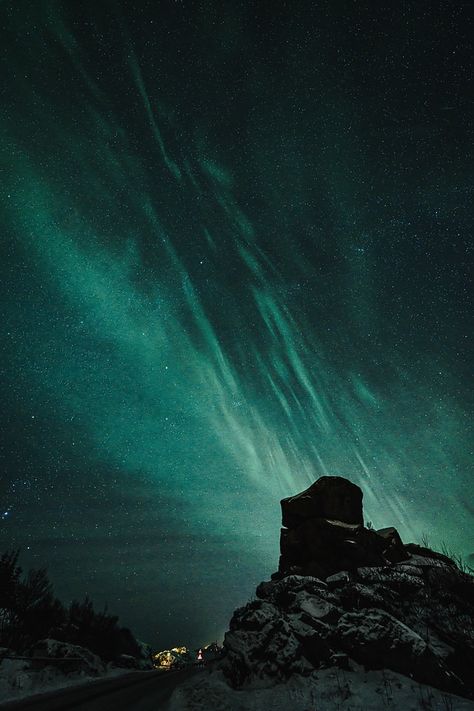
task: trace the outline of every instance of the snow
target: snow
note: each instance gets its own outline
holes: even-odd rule
[[[220,672],[213,672],[198,679],[193,678],[175,690],[168,704],[166,711],[249,711],[332,711],[429,711],[474,711],[474,702],[469,700],[445,693],[426,685],[419,684],[411,679],[388,670],[371,671],[365,672],[362,667],[356,667],[354,671],[331,668],[317,671],[309,677],[294,676],[283,684],[257,688],[231,689]]]
[[[337,615],[337,610],[335,606],[328,602],[320,598],[304,595],[302,598],[300,606],[301,609],[313,618],[323,620],[332,616]]]
[[[403,561],[403,566],[419,568],[423,568],[427,567],[432,568],[441,568],[445,569],[449,567],[446,562],[440,559],[435,558],[424,555],[420,555],[415,553],[410,553],[410,559],[406,561]],[[397,568],[398,566],[401,564],[397,564]]]
[[[336,629],[340,639],[345,645],[349,644],[354,647],[359,646],[369,647],[371,645],[385,644],[387,650],[404,649],[405,655],[409,655],[415,658],[424,654],[427,649],[427,644],[418,634],[388,613],[375,609],[367,609],[362,612],[348,612],[341,617],[337,625]]]
[[[330,587],[338,587],[344,584],[350,580],[350,576],[348,571],[341,571],[326,578],[326,584]]]
[[[0,703],[5,701],[85,683],[129,673],[131,669],[146,671],[153,667],[150,657],[152,649],[146,644],[138,641],[140,658],[123,655],[116,664],[106,664],[95,654],[85,647],[52,639],[44,639],[37,642],[29,653],[29,659],[16,658],[11,650],[0,648]],[[13,658],[6,658],[8,654]]]
[[[47,638],[36,643],[32,651],[32,658],[66,659],[71,661],[66,662],[67,668],[63,665],[59,668],[66,669],[67,672],[84,672],[89,675],[96,676],[104,673],[105,667],[101,659],[87,648],[69,643]]]
[[[259,584],[256,591],[258,597],[262,599],[267,599],[274,603],[282,593],[286,594],[287,591],[298,592],[302,590],[306,592],[311,592],[316,594],[320,594],[322,590],[327,590],[328,587],[326,583],[318,578],[310,576],[293,575],[289,575],[280,580],[274,581],[265,581]]]
[[[34,669],[31,661],[14,658],[10,659],[5,658],[0,661],[0,703],[18,699],[33,695],[68,687],[91,683],[131,672],[130,670],[109,665],[105,668],[102,664],[99,676],[95,671],[84,669],[65,674],[56,664],[46,665],[41,669]]]

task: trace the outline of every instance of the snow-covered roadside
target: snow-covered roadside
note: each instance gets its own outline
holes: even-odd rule
[[[118,664],[106,663],[98,656],[85,647],[47,638],[38,642],[31,650],[29,659],[15,658],[12,651],[4,648],[0,649],[0,703],[73,686],[88,684],[141,670],[153,668],[150,659],[150,651],[147,645],[139,642],[142,658],[137,658],[122,654]]]
[[[105,668],[100,675],[88,673],[82,670],[74,673],[64,674],[55,666],[51,665],[39,670],[32,670],[30,662],[17,659],[3,659],[0,663],[0,704],[33,695],[79,685],[88,684],[126,674],[130,674],[131,669],[119,668],[111,665]]]
[[[474,702],[418,683],[404,676],[388,670],[366,671],[355,665],[354,672],[334,668],[319,670],[309,677],[293,676],[288,682],[264,688],[253,687],[236,690],[228,686],[221,672],[215,672],[190,680],[175,690],[168,704],[167,711],[224,711],[289,711],[390,711],[474,711]]]

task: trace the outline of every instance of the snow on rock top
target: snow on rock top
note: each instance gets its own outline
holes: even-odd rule
[[[31,651],[32,658],[39,658],[60,659],[69,660],[63,667],[70,671],[79,671],[93,675],[99,675],[104,673],[105,666],[101,659],[95,654],[85,647],[47,638],[36,643],[34,647]]]

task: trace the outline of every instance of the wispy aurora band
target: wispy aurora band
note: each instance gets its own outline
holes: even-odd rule
[[[458,449],[467,449],[462,409],[446,388],[438,399],[430,396],[436,365],[428,361],[415,369],[399,354],[377,347],[375,334],[388,314],[379,306],[372,234],[364,238],[364,208],[336,157],[326,152],[327,192],[320,198],[335,210],[337,226],[326,247],[330,256],[323,265],[292,248],[295,235],[282,233],[269,238],[256,216],[239,202],[240,180],[230,158],[213,147],[211,127],[203,127],[198,138],[181,144],[177,125],[161,106],[159,82],[153,85],[126,35],[121,66],[137,118],[119,114],[105,84],[93,79],[86,54],[53,3],[54,51],[67,55],[84,94],[71,111],[39,84],[34,95],[29,82],[17,83],[26,114],[35,116],[36,126],[25,140],[8,121],[2,128],[16,161],[10,180],[9,224],[49,289],[55,290],[77,317],[76,325],[50,349],[47,318],[41,314],[29,341],[30,353],[47,353],[40,365],[33,357],[22,363],[38,390],[55,398],[60,416],[66,420],[80,412],[89,426],[89,436],[105,459],[130,472],[142,471],[175,499],[184,502],[196,527],[203,518],[213,521],[224,538],[238,529],[241,501],[228,495],[229,483],[247,493],[246,500],[273,501],[304,487],[320,474],[344,474],[364,488],[366,512],[376,526],[394,522],[405,537],[416,538],[434,526],[433,511],[424,499],[427,489],[461,519],[467,474],[455,468]],[[437,520],[434,537],[465,548],[464,534],[445,519]],[[273,535],[279,511],[264,507],[263,531]],[[256,157],[265,182],[272,183],[263,149]],[[273,538],[261,541],[262,560],[274,554]],[[299,295],[308,283],[313,306],[302,308]],[[347,163],[358,164],[360,157],[347,140]],[[42,53],[40,35],[30,38],[32,56]],[[280,206],[268,187],[268,200],[276,213]],[[288,190],[299,194],[288,167]],[[341,255],[350,254],[341,271]]]

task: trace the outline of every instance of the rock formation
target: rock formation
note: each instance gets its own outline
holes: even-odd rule
[[[323,476],[301,494],[281,500],[282,524],[280,544],[281,553],[278,573],[274,577],[291,574],[310,575],[324,578],[342,569],[355,569],[360,566],[383,565],[392,562],[398,562],[409,557],[395,528],[386,528],[376,532],[363,526],[362,496],[361,488],[344,478]]]
[[[350,670],[357,664],[369,669],[389,669],[448,692],[474,699],[474,578],[459,569],[450,558],[415,544],[404,545],[395,529],[369,530],[362,523],[362,492],[356,485],[338,477],[323,477],[301,494],[282,501],[283,523],[279,571],[257,587],[257,599],[234,612],[224,643],[226,653],[221,668],[229,683],[237,688],[250,684],[275,684],[295,675],[311,676],[316,670],[333,666]]]
[[[292,497],[286,498],[281,501],[282,515],[282,525],[288,528],[294,528],[309,518],[319,518],[332,519],[353,525],[363,525],[362,491],[359,487],[343,477],[322,476],[307,489],[299,494]]]

